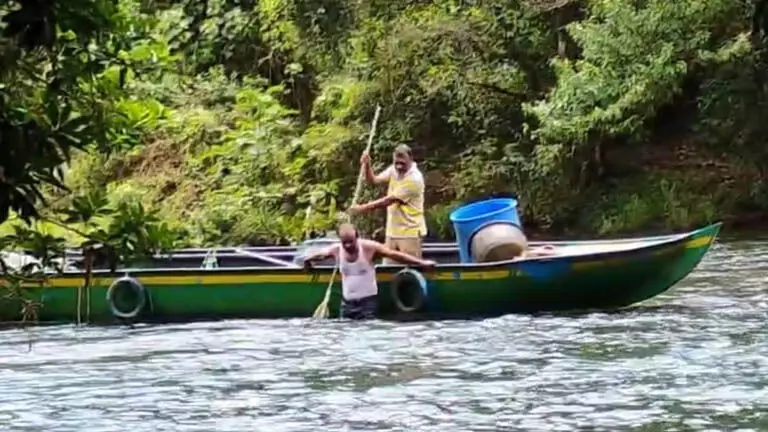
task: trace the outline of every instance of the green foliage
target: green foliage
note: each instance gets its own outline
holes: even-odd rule
[[[38,216],[37,206],[43,199],[41,187],[48,186],[64,190],[62,165],[70,161],[73,152],[95,145],[104,148],[111,135],[112,117],[124,115],[125,111],[115,111],[122,95],[122,87],[129,70],[143,70],[141,56],[126,61],[128,44],[149,36],[136,29],[146,29],[146,23],[112,1],[100,0],[83,0],[60,3],[52,1],[14,2],[3,9],[4,26],[0,46],[3,60],[0,64],[0,130],[4,139],[0,151],[0,224],[7,219],[12,210],[27,222]],[[127,125],[135,135],[136,122]]]
[[[621,185],[610,189],[610,193],[603,196],[586,216],[590,219],[586,222],[597,233],[602,235],[614,233],[618,230],[642,230],[650,227],[660,230],[678,230],[687,228],[692,224],[714,223],[717,210],[711,199],[703,199],[700,193],[701,183],[689,180],[673,174],[669,174],[663,177],[655,176],[646,176],[635,179],[629,179]]]
[[[56,1],[8,2],[0,9],[3,25],[0,40],[0,182],[0,250],[4,251],[0,264],[4,289],[0,301],[19,305],[22,319],[34,319],[38,304],[27,295],[26,288],[45,283],[48,277],[64,269],[65,245],[76,242],[90,261],[94,254],[104,254],[115,266],[120,262],[129,262],[174,246],[180,234],[137,201],[111,206],[102,184],[91,181],[83,183],[84,194],[70,194],[63,175],[77,152],[90,150],[92,159],[99,159],[98,152],[118,151],[139,146],[144,132],[155,128],[163,114],[162,105],[149,103],[135,104],[124,87],[127,79],[153,71],[159,57],[146,55],[146,49],[154,50],[147,31],[152,21],[135,15],[134,3],[99,0]],[[85,273],[90,275],[90,264],[86,264]],[[19,251],[34,259],[29,262]]]

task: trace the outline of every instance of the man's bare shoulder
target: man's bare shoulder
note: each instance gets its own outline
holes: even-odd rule
[[[382,247],[381,243],[377,242],[373,240],[365,239],[359,239],[358,241],[364,254],[372,263],[376,256],[381,254]]]
[[[359,239],[360,244],[366,249],[371,250],[379,250],[379,249],[382,245],[378,242],[374,240],[368,239]]]

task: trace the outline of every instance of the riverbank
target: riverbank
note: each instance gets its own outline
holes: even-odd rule
[[[179,232],[178,247],[283,244],[299,241],[310,231],[322,232],[334,228],[334,215],[343,208],[331,193],[321,190],[334,182],[348,181],[355,176],[333,180],[317,187],[322,194],[315,203],[316,210],[307,217],[307,202],[301,202],[294,193],[264,193],[264,189],[241,184],[244,174],[236,156],[229,158],[230,166],[201,168],[201,150],[188,148],[167,138],[107,156],[89,153],[77,154],[67,173],[68,185],[77,193],[85,193],[101,187],[112,206],[127,202],[141,202]],[[619,153],[609,155],[614,161],[632,160],[631,169],[622,174],[610,177],[563,202],[563,207],[537,200],[536,195],[501,189],[490,194],[464,197],[464,202],[494,196],[517,196],[526,232],[530,238],[540,240],[585,239],[651,235],[685,231],[716,221],[725,222],[724,233],[768,231],[766,212],[749,205],[757,178],[757,174],[742,169],[726,157],[698,154],[683,147],[665,146],[660,148],[646,147],[645,158]],[[461,202],[456,190],[445,184],[445,173],[434,169],[427,171],[427,217],[431,240],[452,241],[453,232],[449,217],[450,210]],[[384,211],[358,220],[363,232],[371,235],[384,224]],[[77,245],[83,238],[60,227],[42,222],[37,225],[46,233],[66,238]],[[363,191],[369,199],[385,191],[367,186]],[[15,221],[0,225],[0,232],[9,233]],[[70,195],[62,194],[56,197],[66,203]],[[356,164],[345,164],[344,168],[352,172]],[[162,122],[175,122],[171,116]],[[553,215],[561,215],[557,221]]]
[[[536,239],[580,239],[670,233],[696,228],[715,221],[726,222],[725,229],[754,230],[764,227],[765,212],[745,206],[755,185],[756,173],[745,171],[726,157],[716,158],[706,153],[700,154],[671,146],[660,149],[651,147],[644,159],[621,153],[608,155],[615,160],[632,160],[631,168],[620,175],[609,177],[563,202],[563,206],[538,200],[536,195],[508,189],[500,189],[489,194],[461,197],[445,180],[446,174],[438,169],[427,170],[427,216],[429,229],[434,239],[451,240],[453,233],[449,218],[450,210],[461,202],[496,195],[517,195],[527,234]],[[244,174],[237,155],[228,159],[232,165],[201,169],[199,150],[178,151],[183,147],[168,138],[106,157],[90,154],[77,155],[68,174],[69,184],[85,192],[101,182],[112,203],[137,200],[158,211],[162,219],[182,231],[184,240],[179,246],[256,245],[291,242],[304,238],[306,232],[333,229],[335,213],[343,208],[342,193],[334,194],[322,189],[331,184],[351,183],[355,175],[332,180],[317,187],[318,196],[314,213],[306,217],[307,201],[301,202],[295,193],[265,193],[264,188],[242,185]],[[373,234],[384,222],[384,212],[358,220],[364,233]],[[367,186],[363,193],[369,199],[385,191]],[[343,169],[353,172],[357,164],[344,163]],[[436,165],[435,161],[427,158],[423,165]],[[379,161],[386,160],[386,153],[376,155]],[[312,185],[300,185],[311,191]]]

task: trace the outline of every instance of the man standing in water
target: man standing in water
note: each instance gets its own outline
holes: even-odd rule
[[[423,176],[413,160],[411,147],[403,144],[396,147],[393,153],[393,164],[377,175],[373,171],[369,154],[365,152],[361,158],[361,163],[367,183],[380,185],[388,182],[389,186],[386,196],[370,202],[350,207],[349,212],[353,214],[372,211],[382,208],[387,208],[386,234],[386,246],[393,250],[403,252],[415,257],[422,257],[422,238],[428,234],[424,214],[424,199],[425,185]],[[385,259],[385,263],[391,263],[390,260]]]
[[[312,261],[334,257],[337,261],[342,278],[342,297],[341,314],[342,318],[357,319],[366,319],[374,317],[377,306],[378,285],[376,280],[375,259],[377,255],[405,264],[424,267],[430,269],[435,266],[435,262],[421,259],[394,250],[375,241],[359,238],[356,228],[351,224],[345,223],[339,226],[338,232],[340,243],[308,256],[304,258],[305,268],[310,267]]]

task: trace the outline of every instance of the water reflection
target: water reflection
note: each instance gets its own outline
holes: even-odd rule
[[[376,431],[607,430],[759,430],[768,428],[768,390],[764,377],[768,371],[767,298],[762,287],[768,274],[768,242],[739,242],[718,245],[699,270],[668,294],[629,311],[583,315],[510,316],[480,321],[345,324],[304,320],[274,321],[237,321],[123,328],[92,328],[54,327],[0,332],[0,422],[7,431],[207,431]],[[35,340],[31,353],[27,351],[30,336]]]

